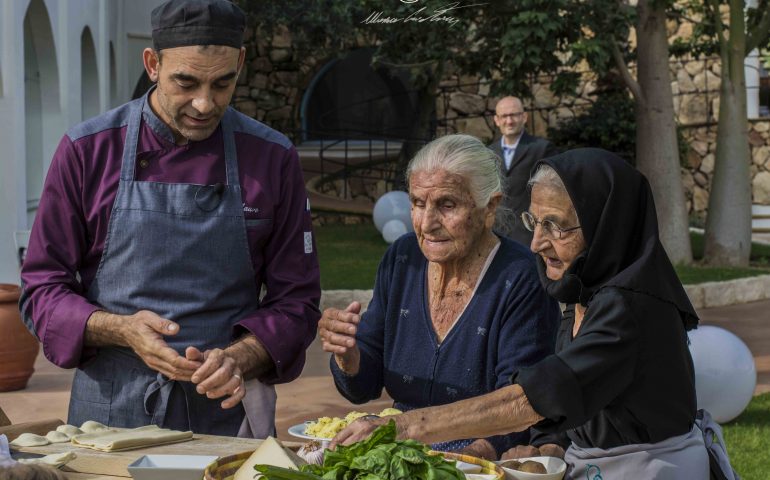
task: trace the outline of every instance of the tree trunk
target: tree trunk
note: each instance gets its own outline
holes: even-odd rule
[[[732,0],[730,7],[730,20],[729,39],[721,48],[722,76],[720,92],[716,158],[710,193],[705,234],[704,258],[707,263],[717,266],[748,266],[751,247],[751,200],[750,159],[744,64],[745,54],[745,29],[743,13],[743,1]]]
[[[669,257],[674,264],[688,264],[693,261],[689,235],[688,222],[681,172],[669,68],[665,8],[661,1],[659,6],[652,0],[640,0],[638,4],[637,45],[638,68],[637,79],[641,92],[641,98],[636,98],[636,120],[637,124],[636,147],[636,160],[638,168],[650,181],[657,212],[661,241]]]

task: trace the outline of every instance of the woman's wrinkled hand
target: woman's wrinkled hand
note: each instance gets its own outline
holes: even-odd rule
[[[392,418],[386,417],[367,416],[358,419],[339,432],[332,440],[329,446],[330,449],[335,449],[337,445],[348,445],[368,438],[376,428],[387,423]]]
[[[319,322],[318,330],[322,343],[323,350],[334,354],[338,365],[346,374],[355,375],[358,371],[360,357],[355,336],[359,326],[361,305],[359,302],[353,302],[344,310],[330,308],[325,310]]]

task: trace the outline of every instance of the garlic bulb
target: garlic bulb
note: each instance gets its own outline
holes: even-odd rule
[[[317,441],[310,441],[304,445],[298,450],[297,455],[308,463],[308,464],[321,465],[323,462],[325,446]]]

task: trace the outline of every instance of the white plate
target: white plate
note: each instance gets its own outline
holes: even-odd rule
[[[305,431],[306,426],[312,422],[309,421],[292,426],[288,429],[288,433],[293,436],[299,438],[324,442],[328,442],[331,441],[331,438],[324,438],[306,434]]]

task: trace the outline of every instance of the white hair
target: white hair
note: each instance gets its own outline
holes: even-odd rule
[[[527,185],[530,190],[535,185],[543,185],[563,192],[569,196],[566,187],[556,171],[549,165],[545,164],[541,164],[529,180]]]
[[[406,179],[408,184],[412,174],[417,171],[432,172],[443,170],[451,174],[458,175],[468,180],[470,192],[477,207],[482,207],[488,204],[492,196],[498,192],[502,193],[502,181],[500,167],[500,158],[475,137],[462,134],[454,134],[437,138],[423,147],[410,162],[406,171]]]
[[[570,214],[576,219],[578,219],[577,212],[573,202],[562,180],[558,174],[550,165],[544,164],[540,164],[536,171],[531,177],[526,186],[531,190],[535,185],[539,185],[553,189],[567,197],[570,201]]]

